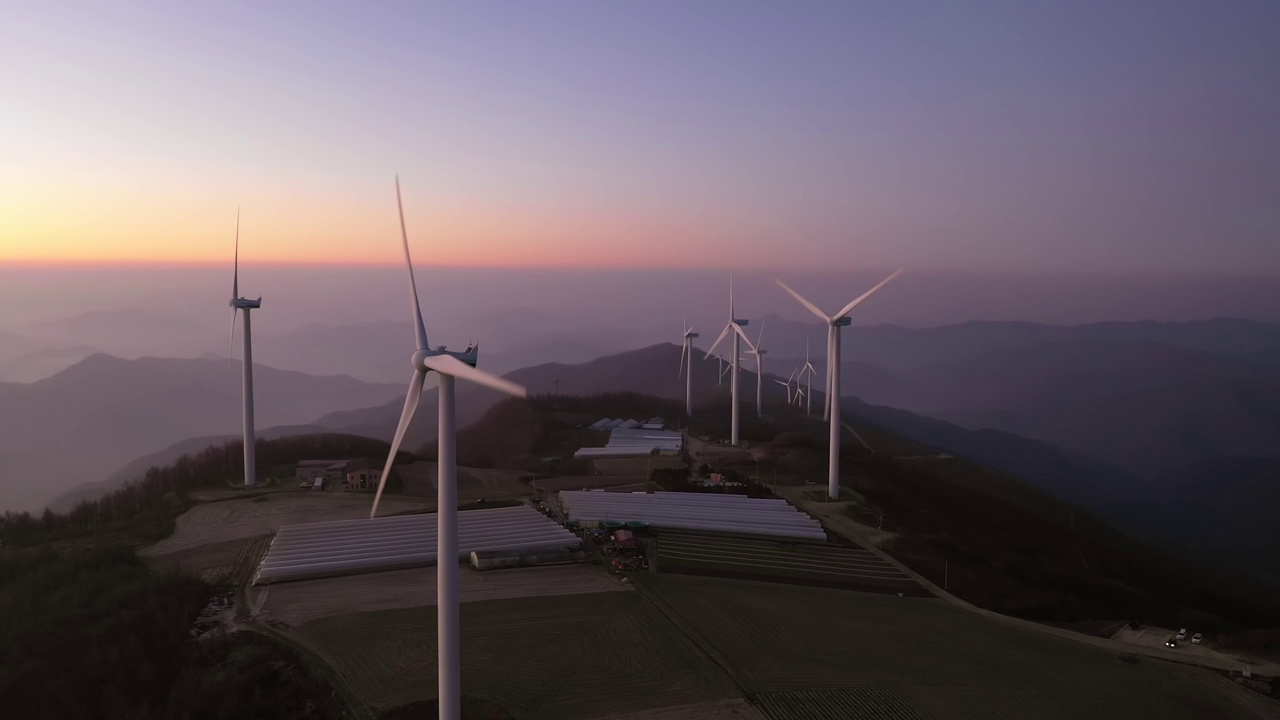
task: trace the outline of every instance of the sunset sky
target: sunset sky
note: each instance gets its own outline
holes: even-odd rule
[[[315,3],[58,3],[12,0],[0,6],[0,263],[225,263],[229,260],[237,204],[243,208],[242,253],[247,263],[398,263],[393,175],[401,173],[416,261],[445,265],[823,268],[882,266],[1013,271],[1280,272],[1280,2],[933,3],[643,2]]]

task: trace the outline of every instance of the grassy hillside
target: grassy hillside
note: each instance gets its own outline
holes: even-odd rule
[[[145,566],[134,552],[139,545],[169,535],[175,517],[189,506],[188,492],[204,486],[221,486],[238,447],[216,446],[167,466],[150,468],[143,477],[95,501],[82,503],[65,516],[49,512],[39,517],[9,512],[0,518],[0,613],[7,621],[0,625],[0,704],[7,717],[144,719],[251,717],[339,719],[351,716],[343,700],[297,651],[257,633],[208,633],[197,639],[188,634],[195,619],[216,589],[193,578]],[[269,462],[349,452],[352,443],[373,443],[361,438],[314,437],[261,443],[259,455]]]

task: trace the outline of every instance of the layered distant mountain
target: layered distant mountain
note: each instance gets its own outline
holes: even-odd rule
[[[847,333],[842,391],[871,403],[909,410],[973,429],[993,428],[1042,441],[1094,457],[1151,480],[1187,464],[1218,456],[1280,454],[1280,326],[1228,318],[1191,323],[1107,323],[1070,328],[1019,323],[976,323],[922,330],[886,327],[856,328]],[[793,357],[774,366],[788,368],[802,361]]]
[[[36,509],[75,486],[104,479],[131,460],[191,437],[238,433],[241,424],[240,363],[223,360],[194,360],[145,358],[130,361],[98,353],[38,383],[0,383],[0,509]],[[299,425],[329,411],[380,404],[403,392],[400,386],[369,383],[342,376],[317,377],[255,364],[255,390],[258,426]]]

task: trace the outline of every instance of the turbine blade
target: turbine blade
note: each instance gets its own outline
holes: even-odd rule
[[[418,350],[429,349],[428,340],[422,317],[410,253],[404,216],[399,179],[397,174],[395,181],[397,200],[404,252],[409,273],[415,325],[416,342]]]
[[[887,284],[903,272],[903,270],[899,269],[884,280],[845,306],[833,319],[839,319],[846,316],[882,287]]]
[[[424,365],[429,369],[517,397],[527,397],[527,390],[520,385],[469,365],[451,355],[431,355],[424,359]]]
[[[686,355],[689,353],[689,345],[687,339],[682,345],[680,358],[680,362],[677,376],[678,378],[683,376]]]
[[[375,517],[390,471],[401,443],[414,415],[419,403],[425,378],[425,373],[415,370],[406,397],[404,408],[392,441],[386,463],[378,485],[370,515],[371,519]]]
[[[707,352],[706,357],[709,358],[718,346],[727,336],[730,331],[731,333],[731,327],[737,327],[735,323],[729,322],[725,327]]]
[[[780,280],[776,279],[774,281],[790,294],[813,314],[824,321],[829,323],[832,320],[816,306]]]
[[[237,213],[235,239],[235,247],[233,271],[233,285],[232,300],[238,299],[238,240],[240,220],[240,207],[237,205]]]
[[[233,307],[233,311],[231,320],[229,350],[229,360],[234,360],[234,346],[235,330],[238,308]]]
[[[760,326],[760,330],[758,334],[758,338],[757,342],[756,347],[762,347],[763,332],[765,321],[764,319],[761,319]]]

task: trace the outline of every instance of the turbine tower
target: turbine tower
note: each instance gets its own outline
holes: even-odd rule
[[[829,463],[828,496],[833,499],[839,497],[839,444],[840,412],[839,408],[840,388],[840,329],[851,324],[848,315],[878,290],[899,275],[903,270],[898,270],[867,292],[850,302],[835,315],[828,316],[815,305],[778,279],[778,284],[801,303],[805,308],[828,324],[828,342],[827,417],[830,423],[829,434]]]
[[[234,354],[234,336],[237,312],[243,310],[242,420],[243,426],[244,487],[254,487],[256,483],[256,457],[254,417],[250,311],[261,307],[261,296],[256,299],[240,298],[238,290],[238,241],[240,213],[237,207],[234,263],[233,268],[233,285],[230,306],[233,311],[231,322],[231,353]]]
[[[763,349],[762,344],[764,322],[762,319],[760,330],[756,344],[748,349],[748,353],[755,356],[757,368],[757,384],[756,399],[757,417],[762,419],[763,415],[762,391],[763,385],[763,356],[767,351]]]
[[[679,374],[684,371],[686,379],[686,416],[692,418],[692,358],[693,340],[699,337],[687,323],[687,318],[683,322],[684,329]]]
[[[458,720],[461,716],[459,575],[455,397],[455,379],[459,378],[517,397],[526,397],[526,388],[475,368],[479,347],[472,342],[464,352],[448,352],[444,345],[430,348],[420,308],[409,250],[399,183],[397,175],[396,190],[403,246],[409,274],[416,347],[411,359],[413,373],[403,409],[378,486],[370,516],[374,518],[392,465],[419,403],[427,373],[434,370],[439,376],[439,420],[437,486],[437,605],[438,691],[439,717],[445,720]]]
[[[733,278],[731,272],[729,290],[730,308],[729,319],[716,341],[708,351],[706,357],[710,357],[716,348],[726,337],[732,334],[730,363],[731,379],[730,383],[731,391],[731,433],[730,444],[736,447],[739,443],[739,392],[740,340],[746,341],[748,347],[754,349],[750,340],[741,327],[748,325],[748,320],[735,318],[733,288]]]

